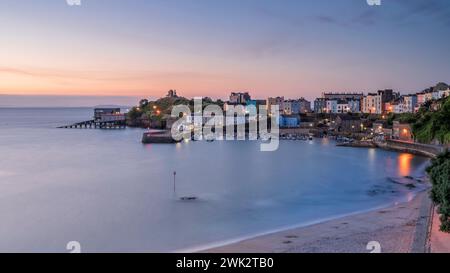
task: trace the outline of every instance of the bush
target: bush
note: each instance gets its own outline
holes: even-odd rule
[[[420,110],[417,114],[414,122],[412,122],[414,137],[415,135],[416,140],[422,143],[429,143],[434,140],[438,140],[441,144],[445,144],[450,143],[450,98],[444,98],[439,101],[433,102],[440,105],[437,111],[434,111],[431,101],[427,102]],[[412,117],[410,121],[413,121]]]
[[[438,207],[438,213],[440,214],[441,226],[442,231],[450,233],[450,153],[447,149],[447,151],[441,154],[436,158],[432,160],[431,166],[427,168],[427,172],[429,175],[433,186],[431,193],[431,197],[433,201]]]

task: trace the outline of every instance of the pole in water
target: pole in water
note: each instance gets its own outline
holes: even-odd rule
[[[173,174],[174,177],[173,182],[173,189],[175,195],[176,193],[176,171],[174,171]]]

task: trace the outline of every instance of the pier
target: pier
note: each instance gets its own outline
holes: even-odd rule
[[[57,127],[59,128],[72,129],[125,129],[127,124],[123,121],[103,121],[87,120],[89,121],[85,121],[63,126]]]
[[[94,118],[90,120],[80,122],[68,125],[57,127],[60,128],[71,129],[75,128],[82,129],[126,129],[126,115],[120,112],[120,108],[94,108]]]

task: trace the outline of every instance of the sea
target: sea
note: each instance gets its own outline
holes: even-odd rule
[[[259,141],[193,141],[174,144],[141,144],[143,129],[60,129],[56,127],[91,119],[93,115],[93,108],[0,108],[0,252],[69,252],[74,241],[82,252],[170,252],[195,251],[289,228],[304,226],[343,216],[376,209],[411,200],[422,187],[405,187],[405,177],[420,179],[429,160],[419,156],[375,149],[337,147],[333,140],[325,138],[310,140],[282,140],[278,150],[273,152],[261,152]],[[182,201],[180,197],[196,197],[195,201]]]

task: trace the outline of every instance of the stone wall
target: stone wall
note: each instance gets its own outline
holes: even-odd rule
[[[443,152],[446,149],[442,146],[435,145],[431,145],[416,143],[408,142],[396,140],[388,140],[383,143],[377,143],[378,147],[385,149],[392,150],[414,154],[433,158],[437,155]]]

